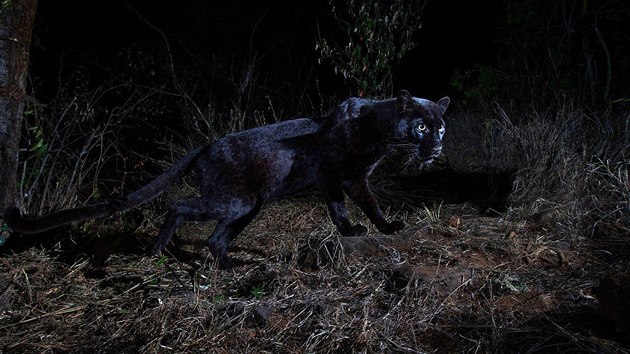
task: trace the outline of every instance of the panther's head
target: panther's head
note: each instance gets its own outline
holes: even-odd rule
[[[442,139],[446,129],[443,116],[450,102],[450,97],[442,97],[437,103],[424,99],[412,97],[406,90],[401,90],[397,97],[396,107],[399,120],[396,136],[402,141],[402,146],[412,150],[419,161],[425,163],[429,163],[440,155],[442,151]]]

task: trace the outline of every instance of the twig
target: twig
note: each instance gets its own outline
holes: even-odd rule
[[[86,306],[82,305],[82,306],[73,307],[69,307],[48,313],[38,316],[19,321],[20,322],[13,323],[0,327],[0,329],[4,329],[9,328],[14,326],[31,322],[39,320],[48,317],[58,315],[62,315],[79,311],[83,310]]]

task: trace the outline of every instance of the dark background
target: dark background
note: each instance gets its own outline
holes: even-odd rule
[[[29,89],[34,103],[28,107],[22,134],[23,159],[29,161],[23,170],[45,171],[36,163],[60,165],[61,158],[45,158],[46,151],[67,157],[66,170],[71,171],[77,159],[87,156],[85,166],[103,162],[103,166],[84,175],[95,182],[81,188],[84,201],[120,194],[147,181],[185,151],[234,131],[296,117],[325,115],[343,99],[361,94],[355,83],[335,74],[330,61],[318,62],[317,41],[322,37],[344,48],[348,40],[328,1],[285,0],[263,1],[147,0],[40,0],[33,33]],[[544,165],[544,159],[536,155],[552,156],[562,148],[583,159],[625,160],[630,81],[630,7],[623,0],[500,0],[469,2],[450,0],[428,0],[421,14],[422,25],[412,39],[418,44],[391,68],[394,92],[404,88],[416,96],[436,100],[448,94],[453,100],[447,116],[449,127],[446,143],[450,169],[511,175],[516,171],[532,171],[531,163]],[[559,146],[534,148],[534,152],[523,152],[526,146],[542,139],[536,128],[547,126],[541,131],[567,135]],[[94,134],[100,145],[89,141]],[[506,116],[512,126],[503,124]],[[601,141],[610,141],[613,149]]]
[[[95,84],[126,71],[124,57],[131,50],[137,60],[149,62],[155,57],[162,61],[146,67],[146,73],[135,73],[135,79],[144,84],[155,85],[147,77],[151,71],[164,71],[165,40],[153,25],[167,37],[178,76],[192,69],[199,75],[198,80],[211,82],[216,90],[230,90],[229,72],[239,72],[254,55],[259,62],[255,70],[267,80],[267,89],[282,91],[282,85],[290,85],[293,90],[305,90],[316,98],[317,90],[342,97],[358,94],[347,87],[341,77],[335,76],[329,65],[318,65],[315,44],[318,34],[328,38],[344,39],[326,1],[186,1],[68,1],[43,1],[39,3],[35,28],[31,76],[38,79],[37,97],[46,100],[56,93],[54,83],[60,84],[80,66],[87,70],[89,79]],[[437,98],[452,92],[449,85],[454,69],[469,69],[475,63],[496,63],[495,32],[497,25],[496,1],[471,2],[431,1],[424,11],[422,28],[416,34],[417,46],[403,60],[400,66],[395,69],[395,89],[406,88],[416,96]]]
[[[206,229],[199,226],[180,232],[169,252],[155,262],[143,257],[172,202],[196,193],[186,178],[153,202],[106,219],[55,230],[48,235],[12,237],[2,250],[0,307],[4,304],[0,346],[30,352],[37,348],[103,352],[222,348],[265,351],[404,351],[416,346],[424,351],[553,352],[610,352],[627,350],[628,308],[630,193],[628,179],[630,147],[630,6],[627,0],[499,0],[477,1],[430,0],[422,13],[422,27],[414,36],[417,46],[392,68],[394,92],[405,87],[415,96],[436,99],[448,94],[453,102],[446,113],[445,154],[429,168],[403,167],[408,160],[390,155],[373,174],[370,185],[391,220],[403,218],[410,228],[394,239],[369,236],[370,247],[342,247],[317,220],[327,218],[320,197],[276,204],[263,213],[234,250],[238,259],[248,262],[234,272],[208,273],[211,260],[202,239]],[[330,12],[329,1],[93,0],[39,0],[31,50],[28,95],[22,127],[18,186],[26,214],[35,216],[105,200],[116,201],[156,177],[187,151],[231,132],[292,117],[324,115],[346,98],[360,94],[356,85],[335,74],[330,63],[319,64],[315,45],[319,35],[345,46],[346,35]]]
[[[83,70],[83,81],[95,86],[115,77],[131,80],[137,84],[168,89],[174,75],[182,87],[198,104],[219,103],[232,99],[245,72],[253,73],[257,77],[256,88],[258,94],[282,98],[281,107],[289,114],[313,114],[304,105],[304,96],[320,105],[322,96],[339,100],[358,93],[353,86],[334,74],[330,64],[317,65],[316,40],[320,35],[344,46],[347,40],[332,15],[328,1],[213,1],[191,0],[112,1],[42,0],[39,4],[34,34],[31,76],[36,97],[45,102],[53,98],[78,70]],[[626,97],[628,93],[630,10],[623,1],[524,1],[502,0],[467,2],[445,0],[427,2],[422,15],[422,27],[415,35],[416,47],[404,57],[400,65],[393,67],[395,91],[404,87],[417,96],[435,99],[447,94],[454,96],[456,102],[469,104],[479,96],[488,101],[543,101],[549,93],[560,91],[596,108],[601,108],[611,101]],[[528,91],[539,91],[538,97],[522,97],[524,91],[530,96],[536,95]]]

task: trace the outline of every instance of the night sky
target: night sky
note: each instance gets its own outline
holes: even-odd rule
[[[211,73],[220,65],[223,72],[239,71],[247,60],[256,59],[256,71],[271,88],[289,84],[293,90],[307,90],[314,96],[320,91],[342,97],[356,93],[345,87],[342,78],[335,76],[330,66],[317,64],[315,42],[319,32],[323,37],[343,39],[343,34],[330,14],[328,2],[299,0],[251,1],[151,0],[140,1],[98,0],[40,0],[34,32],[31,73],[39,99],[45,101],[53,98],[60,83],[79,66],[85,69],[94,85],[115,75],[125,63],[121,58],[130,51],[141,57],[145,53],[165,53],[165,42],[158,29],[167,37],[176,69],[181,73],[191,72],[185,69],[194,67],[199,80],[211,81],[220,91],[222,79]],[[417,48],[407,54],[395,72],[395,90],[406,88],[416,96],[436,99],[449,93],[449,83],[454,70],[470,68],[475,63],[492,63],[495,59],[492,34],[494,26],[495,2],[460,2],[452,0],[430,1],[424,11],[421,30],[416,33]],[[148,72],[165,66],[163,61],[142,68]],[[148,85],[158,85],[150,80],[137,79]]]

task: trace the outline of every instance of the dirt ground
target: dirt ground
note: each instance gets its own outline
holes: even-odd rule
[[[204,242],[213,225],[191,224],[184,228],[163,257],[147,257],[144,252],[156,231],[151,221],[132,232],[103,231],[111,219],[39,236],[12,237],[0,253],[0,352],[168,352],[265,353],[392,352],[396,353],[447,352],[630,352],[627,298],[627,282],[617,281],[615,276],[629,270],[630,244],[627,229],[618,225],[603,225],[600,232],[589,238],[558,236],[555,231],[553,212],[513,221],[504,216],[484,217],[470,204],[449,204],[388,215],[407,223],[405,232],[387,237],[370,228],[368,237],[340,238],[327,218],[325,206],[314,197],[267,204],[261,214],[239,239],[230,252],[240,265],[229,271],[216,270]],[[352,210],[353,218],[367,224],[358,211]]]

